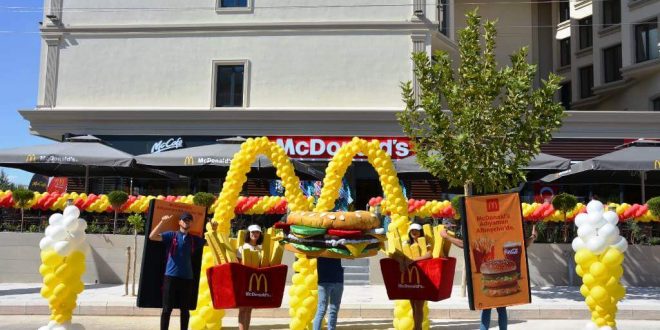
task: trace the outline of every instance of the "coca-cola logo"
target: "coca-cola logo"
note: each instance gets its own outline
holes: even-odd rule
[[[151,149],[151,153],[158,153],[163,151],[172,150],[176,149],[183,148],[184,144],[184,140],[180,137],[176,138],[173,137],[166,140],[161,140],[154,143]]]

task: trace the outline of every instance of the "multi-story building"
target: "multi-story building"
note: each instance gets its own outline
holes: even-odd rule
[[[645,111],[660,111],[660,39],[658,33],[658,24],[660,16],[660,2],[641,0],[600,0],[598,1],[558,1],[553,3],[552,17],[556,41],[554,45],[554,70],[564,77],[560,98],[567,109],[584,110]]]
[[[167,149],[213,143],[221,136],[279,136],[294,157],[319,159],[329,156],[318,149],[347,136],[377,136],[394,146],[406,142],[394,115],[402,109],[400,82],[413,80],[411,52],[444,50],[456,55],[458,30],[464,26],[464,15],[475,3],[467,0],[339,0],[331,2],[316,0],[160,0],[120,1],[98,0],[45,0],[41,70],[37,108],[20,112],[30,123],[32,133],[58,140],[67,134],[93,134],[134,155]],[[556,70],[566,77],[562,98],[572,109],[607,110],[596,112],[571,111],[554,142],[545,148],[553,153],[580,160],[607,151],[627,138],[660,138],[660,113],[647,111],[657,104],[660,81],[658,70],[657,24],[660,2],[651,0],[577,2],[561,3],[554,1],[493,1],[479,5],[479,13],[487,19],[498,19],[497,60],[508,64],[508,55],[523,46],[530,46],[530,61],[539,64],[539,79]],[[360,170],[360,164],[350,176],[364,194],[359,202],[379,193],[368,169]]]

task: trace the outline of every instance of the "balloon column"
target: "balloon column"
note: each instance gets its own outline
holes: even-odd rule
[[[305,198],[300,187],[300,182],[288,157],[285,152],[280,146],[264,137],[254,139],[250,138],[242,144],[239,152],[235,154],[219,197],[214,205],[214,219],[218,224],[218,231],[223,234],[229,234],[231,221],[235,216],[241,189],[247,179],[247,174],[251,169],[251,165],[259,154],[267,155],[277,169],[276,173],[282,180],[285,190],[285,195],[290,210],[295,211],[311,210],[311,202]],[[206,276],[206,270],[214,265],[213,253],[209,247],[205,246],[203,250],[203,257],[197,306],[196,310],[191,313],[191,329],[217,329],[221,327],[224,310],[214,310]],[[265,203],[275,204],[279,203],[280,199],[268,199]],[[207,231],[212,231],[211,225],[207,224]],[[314,276],[314,286],[316,281]]]
[[[323,212],[332,210],[338,197],[342,179],[347,169],[352,163],[353,157],[359,153],[366,155],[369,162],[375,169],[378,174],[385,196],[383,211],[391,215],[392,221],[388,228],[388,232],[398,232],[397,237],[406,235],[409,224],[408,212],[410,207],[404,196],[393,164],[388,154],[382,149],[378,140],[367,141],[356,137],[340,148],[328,165],[322,191],[314,211]],[[411,305],[408,301],[397,301],[395,305],[394,318],[393,324],[396,329],[412,329],[414,323],[413,321]],[[298,317],[291,324],[291,329],[300,329],[307,323],[297,322],[302,318]],[[294,295],[303,292],[303,287],[294,285],[291,290],[292,300]],[[425,317],[424,328],[428,330],[428,309],[425,304]],[[311,274],[310,270],[303,266],[299,266],[303,274]],[[313,318],[315,307],[309,314],[307,320]]]
[[[583,283],[580,289],[581,294],[585,297],[585,301],[592,313],[592,319],[584,328],[590,330],[611,330],[616,328],[615,318],[617,311],[617,304],[625,295],[625,289],[620,283],[620,279],[623,274],[622,263],[624,259],[624,253],[628,246],[627,241],[619,235],[617,225],[619,218],[615,211],[605,211],[603,204],[597,201],[591,201],[587,206],[587,213],[579,214],[575,219],[575,223],[578,228],[578,236],[572,241],[572,246],[575,251],[576,273],[582,277]]]
[[[62,214],[57,213],[52,215],[49,220],[49,225],[45,231],[45,237],[40,241],[41,257],[42,263],[39,270],[43,278],[43,286],[40,293],[48,301],[51,312],[51,320],[49,324],[40,328],[40,330],[63,329],[71,328],[72,313],[76,306],[77,296],[85,289],[81,277],[85,270],[85,255],[88,249],[85,232],[87,225],[85,220],[79,218],[80,212],[76,206],[67,206]]]

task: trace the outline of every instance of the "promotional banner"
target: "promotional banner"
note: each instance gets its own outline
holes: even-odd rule
[[[465,197],[464,202],[465,224],[463,228],[465,247],[465,260],[467,267],[469,302],[471,309],[483,309],[531,303],[531,295],[521,209],[518,193],[491,195]]]
[[[456,258],[435,258],[422,260],[414,262],[410,265],[402,272],[398,261],[392,258],[384,258],[380,260],[381,270],[389,300],[417,300],[438,301],[446,299],[450,297],[452,289],[455,270]]]
[[[261,308],[280,308],[286,283],[287,265],[278,265],[269,267],[255,268],[232,262],[212,267],[207,270],[207,277],[213,303],[214,309],[224,309],[244,307]]]
[[[141,267],[139,289],[136,306],[144,308],[162,308],[162,288],[168,253],[163,242],[149,240],[149,234],[160,222],[164,215],[172,216],[172,221],[164,228],[163,232],[179,230],[179,217],[184,212],[190,213],[193,217],[189,234],[203,237],[206,219],[206,209],[201,206],[172,202],[154,199],[150,203],[149,213],[146,220],[144,250]],[[199,275],[201,267],[203,245],[195,248],[192,255],[193,277],[193,292],[191,296],[193,310],[197,300],[199,280]]]

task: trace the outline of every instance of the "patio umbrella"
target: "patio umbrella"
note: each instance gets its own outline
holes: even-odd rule
[[[660,145],[651,143],[640,143],[616,151],[574,164],[570,169],[559,173],[549,175],[543,178],[542,181],[560,183],[597,183],[595,182],[626,184],[633,183],[639,183],[641,186],[642,202],[646,202],[645,193],[645,180],[660,181]]]
[[[112,176],[158,178],[167,177],[165,172],[133,167],[133,156],[104,144],[100,139],[90,135],[70,138],[63,142],[45,145],[32,146],[0,150],[0,166],[20,169],[34,173],[51,176],[85,177],[85,191],[88,191],[89,176]]]
[[[534,157],[528,166],[524,167],[525,170],[544,171],[559,171],[568,169],[570,166],[570,160],[565,158],[555,156],[543,153],[541,153]],[[417,175],[430,177],[432,175],[428,171],[422,168],[417,162],[416,156],[411,156],[394,162],[394,166],[398,173],[402,174],[404,176],[413,176]]]
[[[241,138],[222,139],[215,144],[179,149],[157,153],[135,156],[136,164],[151,168],[164,169],[171,172],[190,177],[203,178],[211,178],[224,177],[228,171],[234,156],[240,149],[240,143],[245,140]],[[250,176],[262,178],[277,178],[276,170],[272,163],[267,157],[260,154],[252,165]],[[302,179],[320,180],[325,175],[311,166],[296,160],[291,159],[295,172]]]

